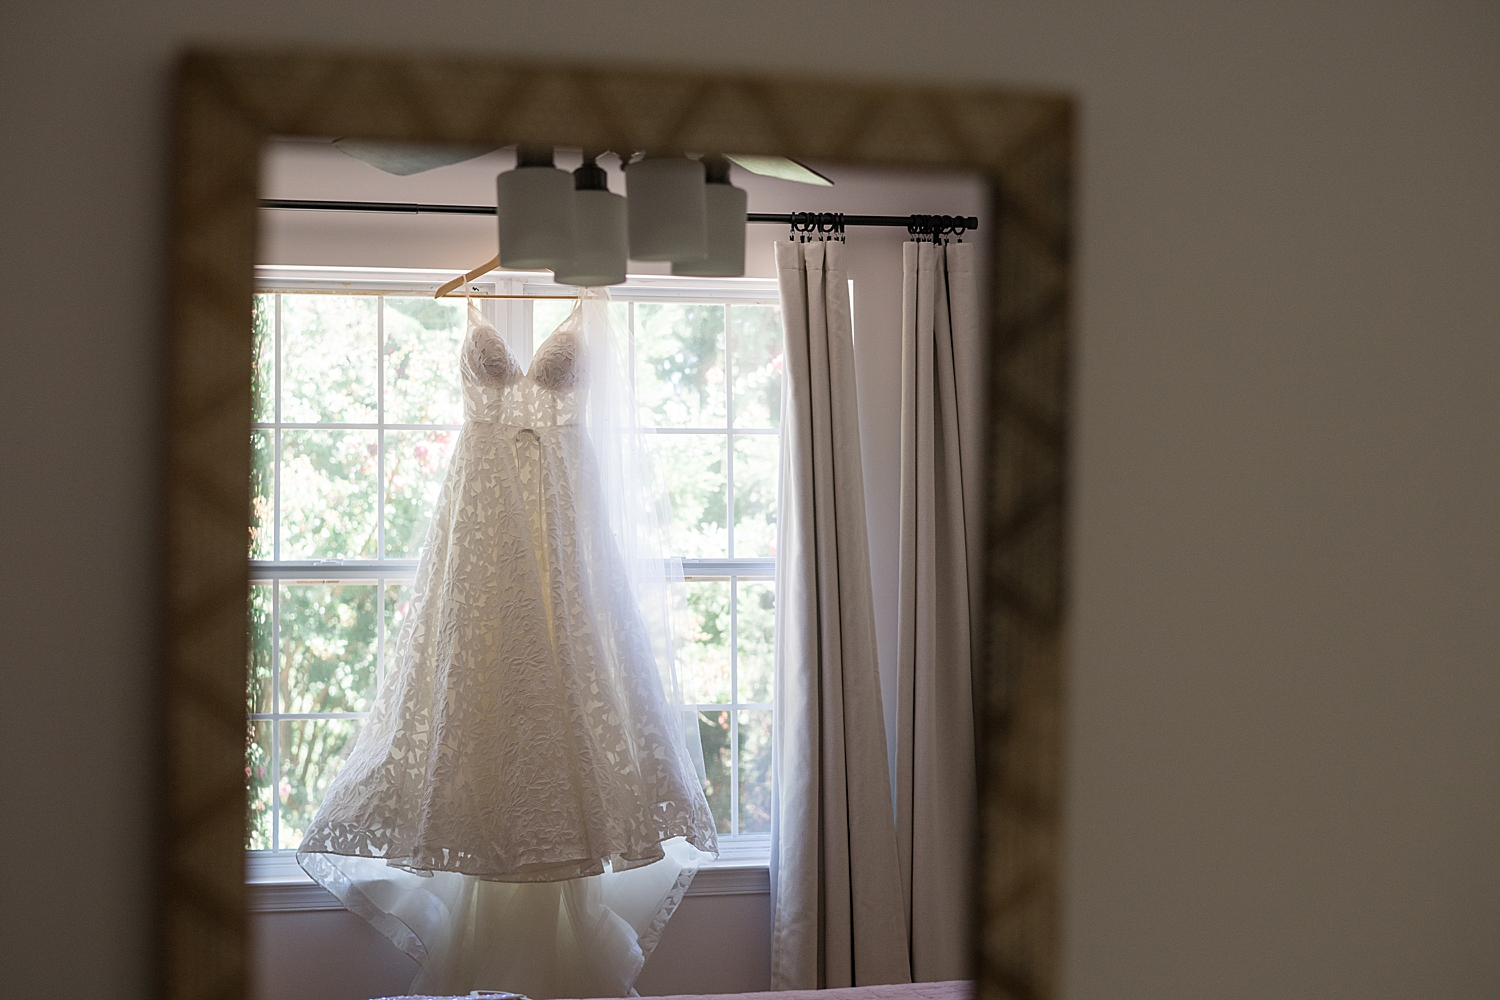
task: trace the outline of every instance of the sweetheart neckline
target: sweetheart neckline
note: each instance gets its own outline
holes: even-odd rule
[[[532,370],[535,366],[538,356],[551,344],[555,342],[553,338],[557,331],[549,335],[540,347],[533,351],[531,364],[523,368],[509,344],[493,325],[486,323],[470,323],[470,331],[486,330],[493,334],[502,347],[513,366],[522,373],[520,377],[536,381],[532,376]],[[573,336],[570,331],[567,336]]]

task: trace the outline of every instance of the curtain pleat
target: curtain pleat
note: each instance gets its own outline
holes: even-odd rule
[[[974,387],[968,368],[978,355],[978,312],[971,244],[907,243],[904,248],[901,476],[896,785],[898,841],[914,981],[941,981],[971,977],[973,842],[977,813],[972,665],[978,572],[977,550],[979,513],[974,503],[980,459]]]
[[[805,989],[910,982],[908,947],[881,698],[861,466],[850,306],[841,243],[777,243],[776,254],[786,339],[777,566],[775,786],[772,844],[773,929],[771,982],[774,989]]]

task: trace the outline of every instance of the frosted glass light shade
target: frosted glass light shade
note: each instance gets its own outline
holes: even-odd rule
[[[629,258],[642,261],[702,261],[708,256],[706,225],[707,217],[705,170],[701,162],[685,158],[649,158],[630,164],[626,169]]]
[[[500,265],[507,268],[530,269],[552,268],[568,259],[572,253],[574,222],[574,183],[571,174],[551,166],[524,166],[497,175],[497,208]]]
[[[576,190],[573,194],[575,199],[574,238],[572,252],[569,258],[554,268],[555,279],[560,283],[588,287],[618,284],[626,280],[628,246],[626,198],[603,190]]]
[[[672,275],[715,277],[743,277],[745,269],[745,257],[747,202],[747,192],[725,183],[706,184],[707,229],[708,253],[703,261],[679,261],[672,264]]]

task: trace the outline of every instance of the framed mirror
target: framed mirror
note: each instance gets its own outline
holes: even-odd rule
[[[243,996],[247,984],[246,791],[247,533],[251,500],[253,323],[263,154],[271,137],[341,137],[447,146],[649,149],[666,155],[723,150],[866,168],[970,171],[989,186],[989,215],[979,234],[987,245],[988,353],[981,663],[977,663],[980,782],[978,980],[984,998],[1055,996],[1058,919],[1057,865],[1068,404],[1068,310],[1073,113],[1069,101],[1058,96],[611,68],[546,66],[494,60],[199,51],[182,60],[177,77],[165,546],[164,811],[161,827],[162,975],[169,998]]]

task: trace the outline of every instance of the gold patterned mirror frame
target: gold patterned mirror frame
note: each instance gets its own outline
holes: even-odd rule
[[[260,146],[271,135],[346,136],[427,142],[640,149],[663,154],[723,149],[857,164],[980,171],[991,182],[992,210],[981,231],[992,247],[990,422],[984,621],[988,642],[975,680],[981,680],[981,805],[978,964],[981,1000],[1054,997],[1057,979],[1060,745],[1073,108],[1067,97],[1026,93],[521,63],[497,59],[213,51],[186,55],[176,75],[172,260],[164,497],[164,770],[160,845],[160,993],[171,1000],[244,997],[247,983],[245,719],[253,290]]]

